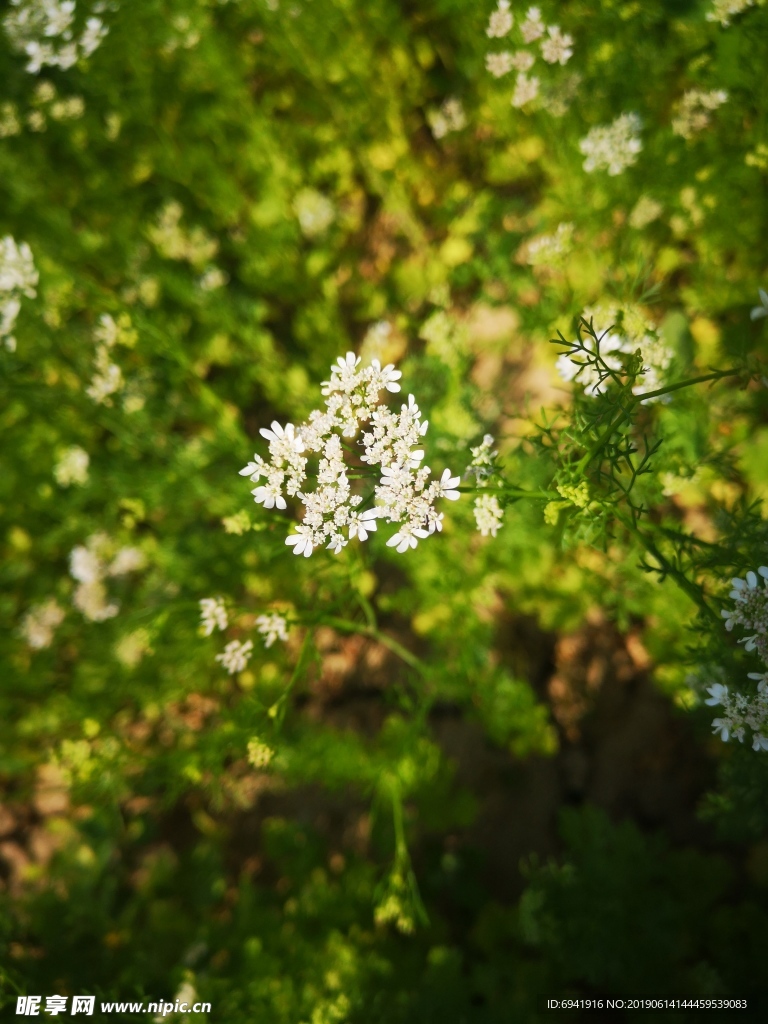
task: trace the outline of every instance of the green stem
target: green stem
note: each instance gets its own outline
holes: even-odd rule
[[[341,630],[366,636],[377,641],[397,655],[400,659],[424,677],[426,673],[426,668],[423,662],[409,650],[388,635],[369,625],[365,625],[336,617],[322,616],[318,624],[326,624]]]
[[[616,517],[632,535],[636,537],[645,549],[659,564],[664,573],[674,579],[678,585],[710,619],[720,625],[722,620],[709,605],[704,596],[701,588],[670,562],[661,552],[651,538],[641,531],[631,520],[627,520],[622,516]]]
[[[736,368],[731,368],[692,378],[648,392],[638,395],[633,395],[617,417],[611,421],[608,427],[592,447],[579,462],[578,469],[583,470],[599,453],[623,420],[627,418],[637,404],[698,384],[733,376],[738,376],[743,370]]]

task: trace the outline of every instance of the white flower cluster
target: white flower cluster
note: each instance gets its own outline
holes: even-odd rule
[[[711,10],[707,12],[706,20],[719,22],[723,27],[727,27],[733,18],[755,4],[757,0],[713,0],[713,4]]]
[[[222,598],[204,598],[199,601],[201,612],[201,627],[204,636],[210,636],[217,628],[222,631],[228,628],[228,614]]]
[[[89,454],[79,446],[71,446],[64,451],[54,467],[53,473],[57,483],[62,487],[68,487],[73,484],[82,485],[88,481]]]
[[[216,630],[225,631],[229,626],[229,617],[223,598],[204,598],[199,601],[201,612],[201,631],[204,636],[209,636]],[[215,658],[231,675],[244,670],[253,652],[253,640],[242,641],[235,640],[228,642],[222,653]],[[257,616],[255,624],[258,633],[263,637],[266,649],[271,647],[276,640],[288,641],[288,626],[286,618],[278,613],[269,613]]]
[[[751,699],[743,694],[730,692],[728,686],[721,683],[714,683],[706,689],[710,696],[704,703],[711,706],[723,706],[724,715],[712,721],[713,732],[719,735],[722,740],[727,742],[731,736],[743,742],[747,725],[752,731],[752,746],[755,751],[768,750],[768,674],[749,673],[749,678],[758,681],[757,695]]]
[[[756,650],[764,662],[768,667],[768,567],[760,566],[756,573],[752,571],[746,572],[746,579],[736,578],[732,580],[733,589],[729,595],[735,602],[735,608],[720,612],[725,620],[725,628],[730,632],[737,624],[752,633],[738,642],[745,644],[745,650],[750,651]],[[763,586],[759,586],[761,577]]]
[[[536,54],[530,50],[519,48],[513,52],[508,50],[486,54],[486,67],[490,74],[497,78],[505,76],[513,70],[517,72],[511,103],[516,108],[524,107],[540,94],[540,77],[528,75],[536,60]],[[538,7],[530,7],[519,24],[519,34],[522,41],[521,46],[531,45],[539,40],[540,55],[544,63],[565,65],[573,54],[573,39],[556,25],[545,26]],[[498,0],[498,7],[490,16],[486,34],[490,39],[501,39],[507,37],[513,29],[514,17],[510,9],[509,0]],[[560,107],[564,98],[560,97]],[[561,113],[558,106],[557,117]]]
[[[13,47],[25,54],[28,60],[26,70],[36,75],[45,66],[67,69],[76,64],[78,60],[89,57],[98,48],[108,31],[99,17],[88,17],[78,36],[75,32],[76,0],[11,0],[11,9],[4,17],[4,26]],[[94,10],[103,9],[103,5],[97,5]]]
[[[298,220],[300,229],[306,238],[312,239],[322,236],[327,230],[336,218],[336,209],[332,201],[320,192],[312,188],[303,188],[296,195],[293,202],[294,212]]]
[[[488,487],[494,471],[495,462],[498,452],[493,450],[494,440],[492,435],[486,433],[480,445],[471,448],[472,460],[466,472],[466,476],[474,476],[477,487]],[[484,536],[496,537],[498,531],[502,526],[504,511],[496,496],[491,494],[482,494],[475,498],[473,511],[478,531]]]
[[[31,649],[41,649],[49,647],[53,639],[54,633],[65,617],[65,612],[54,599],[49,599],[44,602],[30,608],[23,620],[20,629],[21,634]]]
[[[582,318],[592,323],[599,340],[599,350],[602,361],[615,372],[622,370],[624,359],[639,349],[643,357],[642,379],[636,381],[632,389],[634,395],[642,395],[662,387],[673,356],[661,330],[656,330],[636,307],[601,306],[585,309]],[[601,381],[600,369],[588,360],[583,352],[562,353],[557,360],[556,367],[562,379],[569,382],[577,378],[587,395],[593,397],[603,393],[608,381]],[[590,335],[583,341],[590,353],[596,353],[596,345]]]
[[[466,126],[467,120],[461,101],[454,97],[449,97],[442,104],[438,111],[431,111],[426,115],[435,139],[440,139],[452,132],[460,131]]]
[[[746,726],[752,730],[752,744],[755,751],[768,750],[768,672],[748,674],[748,678],[758,683],[756,696],[750,698],[742,693],[732,692],[722,683],[715,683],[706,688],[710,696],[705,702],[708,706],[723,706],[724,716],[712,721],[713,730],[726,742],[732,736],[743,742]],[[747,651],[756,651],[768,668],[768,566],[760,566],[757,571],[748,571],[745,578],[733,578],[730,596],[735,603],[735,608],[721,610],[726,629],[730,632],[737,624],[752,634],[739,640]]]
[[[580,151],[586,158],[583,165],[585,171],[589,173],[605,168],[610,176],[616,176],[635,163],[642,148],[642,143],[639,134],[643,122],[636,113],[631,112],[620,115],[611,124],[594,127],[579,144]]]
[[[90,385],[85,391],[97,404],[112,405],[112,395],[124,389],[125,383],[120,367],[111,360],[110,352],[118,343],[130,348],[136,343],[137,335],[127,314],[123,313],[116,320],[109,314],[102,315],[94,334],[97,345],[94,361],[95,372]]]
[[[421,464],[425,452],[418,447],[428,428],[412,395],[397,414],[381,403],[381,392],[399,392],[401,373],[390,364],[383,367],[377,359],[363,369],[360,358],[349,352],[332,367],[330,379],[321,385],[326,409],[313,411],[306,422],[298,426],[275,423],[259,432],[269,441],[270,462],[264,461],[258,454],[239,472],[254,482],[265,480],[252,490],[256,502],[269,509],[287,507],[284,495],[299,497],[305,508],[303,522],[286,541],[298,555],[310,556],[315,548],[324,544],[337,554],[353,537],[365,542],[380,518],[399,527],[388,543],[402,553],[441,528],[443,516],[433,505],[438,498],[458,499],[458,480],[446,468],[439,481],[430,481],[430,468]],[[380,478],[374,490],[375,506],[360,512],[363,496],[352,493],[351,479]],[[308,458],[318,455],[317,490],[306,490]],[[350,479],[344,449],[356,462],[354,475]],[[364,431],[354,447],[348,442]],[[366,467],[379,467],[378,473],[366,471]]]
[[[288,641],[287,622],[285,617],[277,613],[259,615],[256,619],[256,624],[257,630],[264,638],[265,648],[271,647],[276,640]]]
[[[550,266],[562,263],[572,250],[573,244],[574,225],[570,223],[560,223],[554,234],[542,235],[531,239],[526,246],[528,265],[537,266],[541,265]]]
[[[728,100],[728,93],[724,90],[716,90],[706,91],[695,89],[686,91],[677,106],[675,115],[672,121],[672,129],[674,133],[688,140],[707,128],[711,120],[711,113]]]
[[[233,640],[226,645],[223,652],[215,657],[215,660],[221,664],[231,676],[242,671],[246,668],[253,651],[253,643],[250,639],[244,642]]]
[[[117,550],[114,543],[106,534],[98,533],[88,538],[84,546],[75,546],[70,555],[70,574],[79,584],[73,595],[73,603],[90,621],[103,621],[118,614],[119,606],[115,601],[108,602],[105,578],[118,577],[144,568],[146,560],[142,552],[134,547],[122,547]]]
[[[0,340],[10,352],[16,350],[16,340],[12,333],[21,307],[21,296],[35,297],[39,275],[35,268],[31,248],[25,243],[17,244],[11,236],[6,236],[0,240]]]

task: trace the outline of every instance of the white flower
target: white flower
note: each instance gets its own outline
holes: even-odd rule
[[[728,696],[728,687],[720,683],[715,683],[707,688],[707,691],[711,696],[705,700],[705,704],[713,706],[715,705],[724,704]]]
[[[287,507],[285,500],[280,493],[279,487],[272,485],[262,485],[250,491],[254,497],[255,502],[263,504],[266,509],[276,508],[283,510]]]
[[[713,0],[712,8],[706,15],[707,20],[719,22],[722,27],[727,27],[730,23],[731,19],[756,3],[756,0]]]
[[[545,30],[545,26],[541,18],[540,10],[536,7],[530,7],[526,13],[525,21],[520,26],[521,33],[523,38],[526,43],[530,43],[541,37]]]
[[[142,551],[134,547],[122,547],[118,551],[115,557],[107,569],[108,576],[118,576],[139,570],[145,567],[146,563],[146,558]]]
[[[542,58],[548,63],[565,65],[573,54],[573,40],[570,35],[562,33],[559,26],[554,25],[547,29],[548,38],[542,40],[541,46]]]
[[[284,642],[288,640],[287,623],[285,617],[277,613],[259,615],[256,619],[256,626],[258,631],[265,639],[265,647],[268,648],[278,639]]]
[[[498,0],[497,9],[490,16],[489,22],[486,33],[489,38],[500,38],[508,34],[512,27],[514,22],[513,16],[509,9],[510,5],[509,0]]]
[[[497,78],[501,77],[509,73],[514,67],[513,57],[509,52],[505,51],[497,54],[487,54],[485,60],[486,68],[490,74]]]
[[[226,645],[223,652],[215,657],[216,661],[220,662],[230,675],[232,675],[245,669],[253,651],[253,643],[250,639],[243,643],[237,640],[233,640]]]
[[[70,446],[62,454],[56,464],[53,472],[57,483],[64,488],[73,484],[82,485],[86,483],[88,479],[89,456],[87,452],[78,446]]]
[[[685,92],[676,109],[676,114],[672,121],[672,131],[688,140],[703,130],[709,125],[711,118],[709,114],[728,100],[728,93],[723,90],[716,90],[706,91],[696,89]]]
[[[286,538],[286,545],[292,546],[296,555],[303,555],[310,558],[313,550],[313,530],[309,527],[300,525],[296,527],[296,533]]]
[[[639,135],[642,123],[637,113],[626,113],[621,115],[611,124],[595,127],[588,134],[579,144],[580,150],[586,158],[583,165],[585,171],[589,173],[599,169],[606,169],[609,175],[616,176],[636,162],[637,156],[643,147]]]
[[[461,497],[461,492],[455,489],[460,483],[461,478],[458,476],[452,476],[449,469],[445,469],[439,482],[438,487],[438,492],[440,496],[452,501],[457,500]]]
[[[751,635],[740,640],[744,644],[747,651],[757,650],[764,663],[768,666],[768,567],[760,566],[756,573],[750,570],[746,574],[745,579],[733,578],[730,596],[735,602],[735,608],[728,610],[722,610],[721,614],[725,620],[725,627],[730,633],[737,624],[750,631]],[[762,577],[763,586],[759,586],[759,577]]]
[[[16,340],[12,333],[21,307],[21,296],[35,297],[38,280],[38,273],[35,267],[30,247],[25,243],[17,244],[11,236],[6,236],[0,240],[0,341],[10,351],[16,351]]]
[[[478,530],[482,536],[490,536],[495,538],[502,525],[504,510],[499,504],[498,499],[493,495],[483,494],[476,497],[474,504],[474,514]]]
[[[228,614],[222,597],[218,598],[208,598],[200,599],[199,603],[201,611],[201,627],[204,636],[210,636],[217,628],[222,631],[226,629],[228,625]]]
[[[349,530],[349,536],[351,540],[356,537],[362,542],[366,541],[370,533],[377,531],[377,519],[379,514],[379,510],[374,508],[365,511],[359,514],[355,512],[350,513]]]
[[[331,200],[313,188],[304,188],[298,192],[294,199],[293,208],[299,222],[300,229],[306,238],[313,239],[324,234],[333,222],[336,216],[336,209]]]
[[[430,533],[426,530],[405,526],[387,541],[387,546],[395,547],[399,553],[403,553],[409,549],[417,547],[418,539],[426,539]]]
[[[427,116],[434,138],[439,139],[449,133],[462,130],[466,125],[466,116],[461,101],[454,97],[449,97],[442,104],[439,111],[431,111]]]
[[[521,50],[515,52],[511,57],[510,63],[512,68],[519,72],[528,72],[535,62],[535,56],[528,51]]]
[[[65,615],[64,611],[54,599],[49,599],[44,602],[30,608],[23,620],[20,629],[21,634],[31,648],[36,650],[49,647],[53,639],[54,633],[63,620]]]
[[[79,38],[73,37],[76,3],[72,0],[11,0],[11,10],[5,15],[4,26],[14,48],[25,54],[28,60],[26,70],[36,75],[45,65],[66,69],[72,66],[82,57],[88,57],[98,48],[107,31],[100,18],[89,17]]]
[[[712,728],[714,733],[719,734],[721,739],[725,742],[729,741],[730,731],[730,724],[726,719],[718,718],[712,721]]]
[[[533,76],[529,77],[524,73],[521,72],[516,76],[515,87],[511,101],[511,105],[516,108],[520,108],[538,96],[540,83],[538,77]]]

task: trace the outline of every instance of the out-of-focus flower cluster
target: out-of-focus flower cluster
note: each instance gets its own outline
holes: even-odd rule
[[[201,612],[201,628],[204,636],[210,636],[216,628],[222,631],[227,629],[228,625],[228,614],[222,598],[204,598],[199,601]]]
[[[65,617],[65,610],[53,599],[49,599],[30,608],[23,620],[20,629],[21,634],[31,649],[41,649],[49,647],[53,639],[54,633]]]
[[[266,648],[271,647],[276,640],[287,641],[288,639],[287,623],[285,617],[277,613],[271,613],[257,616],[256,621],[256,626],[257,630],[264,638],[264,643]]]
[[[486,433],[481,444],[470,449],[472,458],[464,476],[474,477],[477,488],[491,488],[498,452],[493,450],[494,440],[492,435]],[[495,494],[480,494],[475,498],[473,511],[478,531],[484,536],[496,537],[498,531],[502,525],[504,510]]]
[[[542,19],[539,8],[531,7],[516,21],[510,7],[510,0],[498,0],[497,8],[491,13],[486,31],[489,39],[507,39],[517,23],[516,49],[490,52],[486,56],[486,68],[493,77],[501,78],[515,70],[516,76],[511,102],[514,107],[524,107],[540,95],[541,77],[528,74],[536,63],[537,55],[548,65],[565,65],[573,55],[573,39],[556,25],[547,26]],[[563,116],[578,86],[578,76],[571,76],[564,88],[551,88],[542,96],[543,106],[556,116]]]
[[[526,243],[525,249],[529,265],[551,267],[563,264],[572,251],[573,243],[574,225],[570,223],[560,223],[554,234],[547,234],[534,237]]]
[[[610,176],[618,175],[635,163],[642,148],[642,143],[639,135],[642,125],[640,117],[634,112],[622,114],[609,124],[593,127],[579,145],[580,150],[585,157],[583,167],[588,173],[605,168]]]
[[[588,357],[596,354],[598,349],[602,362],[611,370],[618,372],[622,370],[625,359],[640,349],[643,362],[639,380],[632,387],[634,395],[643,395],[662,387],[674,355],[666,341],[662,330],[655,328],[638,307],[630,305],[622,306],[601,305],[583,310],[583,319],[591,323],[599,340],[599,344],[589,335],[583,340],[588,352],[573,351],[560,354],[556,366],[561,378],[569,382],[577,379],[586,394],[593,397],[603,393],[608,383],[599,365]]]
[[[362,369],[360,358],[349,352],[332,366],[330,379],[321,386],[326,408],[311,412],[308,420],[296,427],[275,422],[260,431],[269,443],[270,462],[257,455],[239,472],[259,485],[252,490],[254,500],[268,508],[286,509],[285,495],[298,498],[305,507],[303,522],[286,541],[297,555],[308,557],[322,544],[337,553],[355,537],[364,542],[382,519],[399,527],[387,543],[402,553],[442,528],[443,515],[434,508],[437,498],[458,499],[458,479],[446,469],[439,480],[430,480],[431,468],[422,465],[424,451],[418,447],[428,428],[412,394],[397,414],[381,403],[382,392],[398,393],[401,374],[392,364],[382,367],[378,359]],[[359,512],[364,496],[352,491],[352,480],[378,477],[372,507]],[[306,489],[308,460],[318,456],[317,487],[312,492]],[[355,445],[350,443],[362,431]],[[366,467],[379,467],[376,473]]]
[[[735,578],[732,581],[733,588],[730,594],[736,605],[731,609],[723,610],[721,614],[725,620],[726,629],[730,632],[737,624],[752,634],[738,641],[745,645],[745,650],[750,651],[756,650],[764,663],[768,666],[768,567],[762,565],[756,572],[748,571],[745,579]]]
[[[222,597],[204,598],[199,601],[201,617],[200,628],[203,636],[210,636],[215,630],[224,631],[229,627],[229,615]],[[223,651],[215,659],[232,675],[244,670],[253,652],[253,641],[249,639],[245,641],[233,640],[227,643]],[[269,648],[278,640],[288,642],[288,623],[285,616],[275,611],[257,616],[255,620],[256,631],[263,637],[265,647]]]
[[[322,236],[334,221],[336,217],[336,209],[332,201],[320,192],[312,188],[303,188],[294,196],[293,208],[299,223],[300,228],[305,237],[312,239]]]
[[[11,236],[5,236],[0,242],[0,340],[10,352],[16,350],[16,341],[13,332],[21,305],[21,296],[35,297],[38,277],[30,247],[25,243],[17,244]]]
[[[87,17],[82,25],[77,17],[77,5],[75,0],[11,0],[11,8],[5,16],[3,23],[12,46],[27,57],[26,70],[36,75],[44,66],[57,67],[63,70],[70,68],[80,60],[88,57],[96,51],[108,31],[101,19],[95,16]],[[100,14],[106,5],[98,4],[91,9]]]
[[[707,13],[706,18],[710,21],[715,21],[719,23],[724,27],[728,26],[733,18],[747,9],[755,5],[756,0],[713,0],[712,7]]]
[[[726,741],[733,737],[743,743],[746,726],[752,730],[752,744],[755,751],[768,750],[768,670],[760,673],[749,673],[748,678],[758,683],[754,697],[730,690],[724,683],[715,682],[706,689],[710,695],[705,704],[723,707],[723,715],[712,722],[713,731]],[[764,667],[768,669],[768,566],[761,566],[755,571],[748,571],[744,578],[733,578],[730,596],[735,606],[721,611],[728,632],[739,626],[751,634],[738,640],[748,652],[756,651],[762,660]]]
[[[426,115],[434,137],[439,140],[449,133],[460,131],[466,126],[467,120],[461,101],[454,97],[449,97],[444,101],[439,109],[431,111]]]
[[[707,128],[711,120],[711,113],[728,100],[728,93],[723,90],[716,90],[706,91],[696,89],[685,92],[677,106],[675,115],[672,121],[672,131],[688,140]]]
[[[117,602],[109,600],[105,580],[111,577],[118,577],[143,569],[146,564],[146,558],[138,548],[127,546],[119,548],[110,537],[103,533],[97,533],[88,538],[85,544],[75,547],[70,554],[70,574],[78,583],[73,596],[73,603],[89,621],[100,622],[118,615],[119,606]]]
[[[112,405],[112,396],[124,388],[125,382],[120,367],[112,361],[111,352],[116,345],[120,344],[129,348],[135,345],[138,333],[132,328],[130,318],[124,312],[115,320],[110,314],[105,314],[100,317],[99,324],[94,333],[94,338],[97,344],[94,360],[94,375],[86,392],[97,404]]]
[[[62,454],[56,464],[53,472],[57,483],[62,487],[68,487],[73,484],[82,485],[88,481],[88,471],[90,460],[88,453],[79,446],[70,446]]]

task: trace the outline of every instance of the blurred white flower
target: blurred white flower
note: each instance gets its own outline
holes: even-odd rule
[[[573,54],[573,40],[570,35],[562,33],[559,26],[548,26],[546,38],[542,39],[541,50],[543,60],[551,64],[559,63],[564,66]]]
[[[253,643],[250,639],[244,642],[233,640],[225,646],[224,651],[215,657],[216,661],[220,662],[230,675],[232,675],[245,669],[253,651]]]
[[[55,479],[60,486],[67,487],[73,484],[82,485],[88,481],[89,455],[85,450],[78,446],[71,446],[62,453],[53,470]]]
[[[53,599],[49,599],[44,602],[33,606],[27,613],[22,621],[20,633],[32,649],[41,649],[49,647],[53,639],[54,633],[65,617],[64,609]]]
[[[257,630],[264,638],[265,647],[269,649],[277,639],[286,642],[288,639],[287,624],[285,617],[277,613],[259,615],[256,619],[256,626]]]
[[[222,631],[226,629],[228,625],[228,614],[222,598],[204,598],[199,601],[201,612],[201,627],[204,636],[210,636],[217,628]]]
[[[601,169],[606,169],[609,175],[616,176],[636,162],[637,156],[642,149],[642,144],[639,134],[642,124],[638,115],[634,113],[626,113],[621,115],[611,124],[595,127],[588,134],[578,145],[582,153],[586,158],[583,165],[588,173]]]
[[[488,26],[486,30],[486,35],[490,38],[501,38],[507,35],[513,26],[514,21],[513,16],[510,10],[510,4],[509,0],[498,0],[497,9],[491,13]]]

